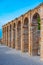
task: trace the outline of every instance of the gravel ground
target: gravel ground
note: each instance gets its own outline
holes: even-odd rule
[[[22,53],[22,52],[15,49],[10,48],[4,45],[0,45],[0,65],[43,65],[43,62],[41,61],[39,56],[29,56],[29,54],[27,53]]]

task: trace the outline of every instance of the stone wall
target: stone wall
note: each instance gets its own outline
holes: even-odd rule
[[[29,55],[38,55],[40,53],[40,56],[42,60],[43,58],[43,49],[42,51],[43,47],[43,13],[42,15],[43,11],[43,3],[41,4],[37,7],[35,9],[31,10],[26,13],[15,19],[10,22],[9,22],[2,27],[3,29],[3,44],[4,44],[10,47],[14,48],[18,50],[21,50],[23,53],[24,51],[29,53]],[[37,20],[38,14],[40,17],[40,28],[41,26],[40,32],[38,31],[37,24],[38,24],[36,20]],[[11,28],[10,26],[11,24]],[[39,52],[39,51],[40,51],[41,52]]]

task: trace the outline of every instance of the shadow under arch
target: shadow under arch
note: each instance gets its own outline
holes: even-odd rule
[[[28,25],[29,21],[28,23],[28,19],[27,16],[24,20],[23,29],[23,41],[24,51],[27,52],[28,52],[29,48],[29,32]]]
[[[18,21],[17,28],[17,45],[19,51],[21,48],[21,21]]]
[[[36,12],[33,16],[32,21],[32,55],[40,55],[40,15],[37,13]]]

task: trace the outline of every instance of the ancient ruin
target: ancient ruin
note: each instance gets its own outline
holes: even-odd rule
[[[13,20],[2,26],[3,32],[3,40],[2,38],[3,44],[4,44],[10,47],[14,48],[18,50],[21,50],[23,52],[28,52],[30,56],[31,55],[35,55],[33,56],[37,55],[41,57],[41,60],[43,60],[43,3],[41,4],[35,8],[31,10],[17,18]]]

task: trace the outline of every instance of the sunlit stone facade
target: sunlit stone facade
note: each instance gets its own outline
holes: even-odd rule
[[[3,28],[3,44],[4,44],[10,47],[14,48],[18,50],[21,50],[23,52],[28,52],[30,56],[31,55],[40,55],[41,59],[43,59],[43,3],[41,4],[37,7],[32,10],[31,10],[26,13],[15,19],[10,22],[6,23],[8,24],[3,25],[2,30]],[[40,30],[38,30],[38,24],[37,19],[39,15],[40,19]]]

